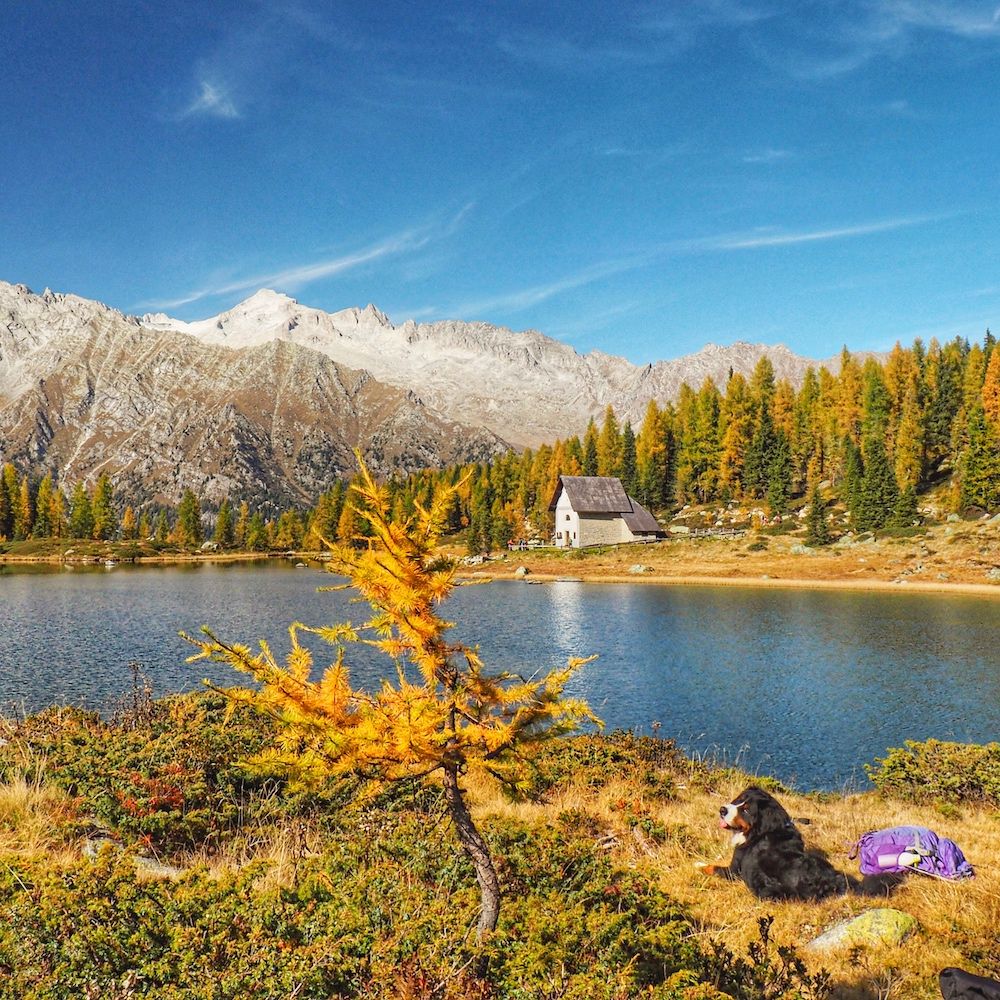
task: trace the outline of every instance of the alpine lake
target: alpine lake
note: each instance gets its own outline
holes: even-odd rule
[[[924,594],[565,582],[496,582],[458,587],[442,610],[456,624],[454,637],[478,646],[488,669],[533,674],[563,663],[569,656],[599,656],[575,677],[569,693],[585,698],[609,729],[674,738],[688,753],[778,777],[800,789],[869,788],[864,766],[910,738],[988,742],[1000,735],[1000,605],[990,598]],[[193,650],[178,634],[208,625],[221,638],[253,645],[265,638],[282,657],[289,647],[287,628],[294,620],[313,625],[364,620],[368,606],[351,603],[350,592],[320,592],[337,580],[317,567],[272,559],[261,563],[204,563],[172,566],[0,567],[0,707],[5,715],[21,714],[59,703],[107,710],[133,689],[133,663],[140,663],[156,695],[196,688],[207,675],[216,684],[238,683],[242,678],[225,668],[185,662]],[[361,645],[348,648],[353,685],[370,688],[395,668],[382,657]],[[317,640],[317,670],[329,662],[334,651]]]

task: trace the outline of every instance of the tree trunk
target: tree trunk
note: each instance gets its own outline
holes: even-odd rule
[[[481,893],[481,909],[477,931],[478,937],[495,929],[498,920],[501,896],[498,878],[489,849],[474,823],[459,785],[457,767],[447,764],[444,769],[444,787],[447,805],[462,848],[473,864]]]

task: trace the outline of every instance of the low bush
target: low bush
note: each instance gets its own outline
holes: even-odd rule
[[[903,748],[889,748],[885,757],[876,759],[876,766],[866,765],[868,775],[880,792],[908,801],[921,802],[972,802],[1000,806],[1000,743],[980,745],[945,742],[932,739],[924,742],[906,741]]]
[[[444,983],[466,981],[460,974],[474,967],[485,975],[480,995],[500,998],[560,996],[610,1000],[663,984],[683,969],[699,970],[705,964],[685,912],[638,873],[617,868],[593,843],[557,825],[540,829],[497,820],[486,831],[501,865],[508,898],[497,931],[479,951],[473,934],[478,898],[467,863],[455,849],[441,849],[439,832],[421,816],[399,816],[360,837],[358,828],[329,843],[321,856],[303,861],[295,885],[270,888],[262,865],[253,865],[236,874],[217,878],[196,870],[175,881],[143,881],[127,857],[110,852],[60,870],[41,864],[0,865],[0,997],[145,996],[160,998],[324,997],[398,997],[404,979],[413,996],[449,995]]]
[[[529,762],[531,766],[531,780],[526,794],[531,798],[542,799],[556,788],[572,783],[596,790],[615,780],[634,780],[638,778],[654,798],[670,799],[673,785],[669,778],[670,774],[683,773],[689,763],[672,740],[636,736],[629,732],[617,731],[607,736],[580,735],[545,743],[535,749]]]
[[[240,762],[261,750],[271,738],[269,723],[244,709],[227,715],[228,703],[220,696],[206,692],[168,698],[136,707],[140,717],[128,712],[109,722],[96,713],[70,708],[46,709],[12,727],[6,744],[0,748],[0,781],[12,781],[43,763],[44,780],[79,800],[80,811],[129,841],[140,841],[157,851],[166,852],[217,845],[224,835],[263,818],[310,808],[311,803],[301,796],[286,795],[282,779],[249,774]]]

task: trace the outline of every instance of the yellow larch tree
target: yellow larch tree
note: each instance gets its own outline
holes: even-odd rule
[[[862,372],[861,367],[845,348],[842,350],[840,371],[837,381],[838,389],[836,409],[840,434],[849,438],[856,445],[860,443],[861,435],[862,401]]]
[[[391,522],[388,491],[373,480],[364,465],[353,485],[351,507],[371,531],[364,548],[332,544],[331,570],[349,577],[349,584],[372,609],[372,616],[358,627],[349,622],[326,627],[290,625],[291,652],[281,664],[264,641],[256,652],[247,646],[221,640],[206,628],[202,639],[184,636],[200,649],[190,660],[206,659],[227,664],[257,681],[258,689],[228,688],[223,693],[235,703],[245,703],[278,721],[276,744],[255,761],[270,772],[279,767],[301,785],[316,785],[352,774],[381,782],[438,777],[459,843],[475,869],[481,896],[479,935],[495,929],[501,901],[500,885],[490,851],[469,810],[461,778],[471,768],[492,774],[509,790],[525,790],[522,750],[533,743],[572,731],[585,721],[598,722],[584,702],[567,696],[566,686],[585,659],[571,659],[565,666],[529,680],[510,673],[488,674],[475,648],[446,639],[451,625],[437,611],[454,587],[454,565],[438,558],[435,550],[453,487],[438,490],[429,509],[421,506],[404,523]],[[363,643],[384,653],[393,663],[391,674],[374,693],[352,688],[344,652],[351,643]],[[337,648],[333,661],[318,680],[312,678],[313,653],[299,641],[302,633],[313,633]]]
[[[1000,349],[994,348],[990,355],[990,359],[986,369],[984,381],[982,387],[982,403],[986,419],[995,429],[1000,430]]]
[[[742,374],[735,372],[728,380],[721,411],[722,430],[719,484],[722,491],[732,497],[739,497],[742,492],[742,475],[746,454],[753,431],[753,421],[752,402],[747,382]]]
[[[776,382],[772,403],[772,412],[774,428],[783,432],[790,442],[794,436],[794,422],[795,392],[787,379],[781,379]]]

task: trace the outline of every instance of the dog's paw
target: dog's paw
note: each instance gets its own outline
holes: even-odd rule
[[[694,868],[698,870],[704,871],[710,869],[712,866],[708,863],[699,861],[694,863]]]

